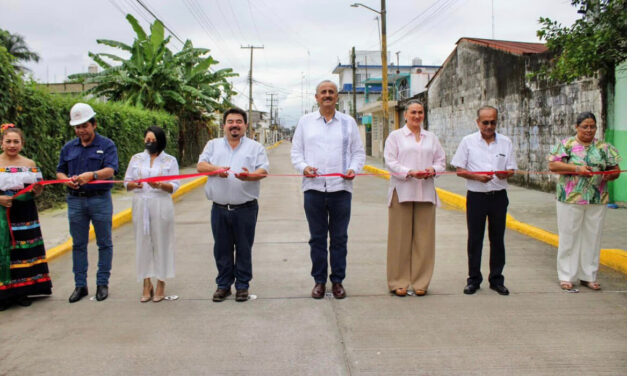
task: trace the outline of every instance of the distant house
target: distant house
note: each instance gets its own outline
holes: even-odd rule
[[[355,84],[357,119],[358,123],[365,125],[365,142],[369,155],[380,156],[382,152],[382,133],[381,120],[382,110],[381,106],[382,74],[381,55],[380,51],[359,51],[355,52]],[[421,58],[412,58],[412,65],[388,65],[388,92],[390,116],[390,129],[398,128],[400,121],[396,115],[396,103],[426,90],[426,86],[440,66],[423,65]],[[349,114],[353,114],[353,69],[352,64],[343,64],[339,63],[332,72],[339,75],[339,95],[338,106],[340,111]],[[390,62],[390,55],[388,51],[388,62]],[[349,62],[351,54],[349,51]]]

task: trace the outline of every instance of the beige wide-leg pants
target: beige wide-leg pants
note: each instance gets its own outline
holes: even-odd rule
[[[433,274],[435,258],[435,218],[436,206],[429,202],[409,202],[399,203],[396,190],[394,190],[391,205],[389,209],[387,263],[387,275],[389,292],[401,288],[413,287],[414,290],[423,290],[427,291]]]
[[[606,211],[606,205],[589,205],[568,204],[557,201],[557,217],[559,236],[559,243],[557,257],[557,268],[559,281],[577,282],[579,280],[590,282],[596,281],[599,266],[601,237]]]

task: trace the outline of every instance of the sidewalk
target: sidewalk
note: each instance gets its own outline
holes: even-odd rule
[[[517,220],[540,228],[553,233],[558,234],[556,215],[555,193],[543,192],[510,184],[508,191],[509,204],[508,213]],[[621,208],[617,209],[608,209],[602,238],[601,249],[622,249],[627,250],[627,236],[625,232],[627,228],[627,209]],[[461,195],[466,197],[465,179],[452,175],[444,175],[437,178],[436,187]],[[382,169],[386,169],[381,159],[368,157],[366,164]]]

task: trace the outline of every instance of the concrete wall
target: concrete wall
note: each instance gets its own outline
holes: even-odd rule
[[[603,137],[605,126],[602,119],[602,97],[597,79],[588,79],[568,85],[547,86],[544,82],[538,83],[527,78],[527,74],[539,67],[540,55],[520,56],[462,41],[452,55],[449,61],[429,87],[428,94],[428,107],[429,129],[437,134],[447,154],[447,162],[450,162],[460,140],[466,135],[476,131],[476,110],[483,105],[491,105],[499,109],[499,124],[497,130],[511,138],[514,144],[519,170],[547,171],[546,157],[552,147],[558,140],[575,134],[574,124],[577,114],[583,111],[591,111],[597,115],[599,129],[596,136]],[[532,174],[528,175],[517,175],[512,180],[520,184],[550,190],[554,187],[555,177],[548,174]]]

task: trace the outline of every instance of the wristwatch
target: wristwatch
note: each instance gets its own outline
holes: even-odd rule
[[[96,180],[98,179],[98,175],[96,171],[93,171],[93,179],[91,180]]]

